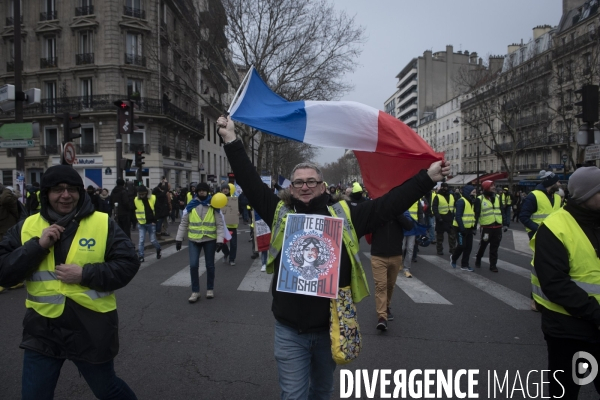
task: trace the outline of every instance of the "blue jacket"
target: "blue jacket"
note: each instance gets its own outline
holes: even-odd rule
[[[474,200],[470,193],[476,188],[471,185],[467,185],[462,188],[462,199],[464,200],[458,199],[455,203],[455,220],[457,221],[458,227],[459,232],[463,232],[465,229],[462,219],[464,213],[465,205],[464,201],[469,201],[474,210],[475,203],[474,205]]]
[[[535,196],[532,191],[526,197],[523,202],[521,207],[521,211],[519,215],[519,220],[526,227],[530,229],[534,232],[539,228],[539,225],[531,220],[531,216],[536,212],[537,208],[537,201]],[[547,195],[546,189],[541,183],[536,186],[534,190],[539,190]],[[554,196],[549,197],[550,202],[553,206],[554,202]]]

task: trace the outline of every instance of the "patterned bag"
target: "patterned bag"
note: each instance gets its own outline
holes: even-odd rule
[[[355,304],[352,299],[351,288],[349,286],[339,288],[338,299],[331,299],[330,306],[330,332],[332,355],[335,362],[340,365],[348,363],[357,358],[362,346],[362,341],[357,318],[357,313]]]

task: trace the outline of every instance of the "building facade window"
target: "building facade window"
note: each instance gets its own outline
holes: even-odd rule
[[[81,91],[82,103],[84,108],[91,108],[92,106],[93,87],[93,83],[92,78],[82,78],[80,81]]]
[[[47,108],[49,113],[56,113],[57,90],[55,81],[48,81],[44,83],[44,87],[46,103]]]
[[[76,55],[76,65],[90,64],[94,63],[93,35],[93,31],[89,30],[85,30],[80,32],[78,36],[79,40],[79,54]]]
[[[138,79],[132,78],[128,78],[127,81],[127,93],[129,97],[140,97],[143,95],[142,88],[143,81]]]
[[[146,66],[145,58],[143,55],[143,38],[142,34],[135,32],[127,32],[126,37],[126,42],[125,63],[130,64],[142,66]]]

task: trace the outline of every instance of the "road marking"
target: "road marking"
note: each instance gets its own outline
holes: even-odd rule
[[[166,286],[191,287],[191,282],[190,269],[188,264],[187,266],[166,280],[160,285]],[[203,255],[199,260],[199,269],[198,273],[200,278],[206,271],[206,267],[205,258]],[[215,253],[215,264],[223,257],[222,253]]]
[[[514,245],[515,250],[525,253],[532,256],[533,252],[529,246],[530,239],[529,238],[527,232],[522,231],[512,230]]]
[[[455,269],[451,267],[449,261],[436,256],[421,255],[420,257],[432,264],[466,282],[492,296],[510,306],[518,310],[530,310],[530,298],[524,296],[506,287],[473,272],[463,271],[458,267]]]
[[[150,254],[152,255],[144,256],[145,260],[141,265],[139,270],[141,271],[142,270],[146,268],[159,261],[159,260],[156,259],[156,252],[154,252]],[[161,259],[163,259],[176,253],[177,251],[175,246],[171,246],[164,249],[161,252]],[[182,246],[182,250],[187,249],[188,246]]]
[[[416,303],[453,305],[450,302],[434,290],[415,277],[409,278],[404,277],[402,272],[400,272],[397,277],[396,281],[396,285],[403,291]],[[363,254],[370,259],[371,257],[370,253],[364,252]]]
[[[531,278],[531,269],[521,267],[498,259],[496,265],[499,269],[508,271],[523,277],[527,279]],[[489,264],[489,258],[483,256],[482,261]]]
[[[260,258],[256,258],[243,279],[240,284],[237,290],[244,291],[267,292],[270,290],[273,274],[269,274],[260,271],[262,264]]]

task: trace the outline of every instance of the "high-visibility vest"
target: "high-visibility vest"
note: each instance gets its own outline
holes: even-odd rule
[[[509,206],[512,204],[512,200],[510,194],[506,193],[502,193],[502,200],[503,206]]]
[[[541,222],[563,243],[569,257],[569,275],[574,283],[600,302],[600,274],[596,271],[600,271],[600,261],[592,244],[577,222],[567,210],[560,209],[549,216]],[[532,292],[534,300],[550,310],[563,314],[570,315],[563,307],[549,300],[543,292],[534,267],[535,256],[533,257],[531,274]],[[530,242],[531,249],[535,251],[536,234]]]
[[[40,190],[36,190],[38,191],[34,192],[37,198],[38,204],[36,208],[36,210],[41,210],[40,192]],[[30,197],[31,193],[27,192],[26,197],[27,200]]]
[[[453,194],[449,194],[449,203],[447,202],[445,197],[439,194],[435,196],[438,197],[438,213],[442,215],[448,214],[450,212],[454,212],[455,210],[455,202]]]
[[[473,208],[469,201],[468,201],[462,197],[456,201],[458,202],[462,200],[465,205],[462,217],[462,221],[465,228],[471,228],[475,226],[475,216]],[[456,215],[453,222],[453,226],[457,227],[459,226],[457,222]]]
[[[539,190],[535,190],[532,192],[536,198],[537,205],[537,209],[531,216],[532,221],[539,225],[543,221],[551,214],[561,208],[561,199],[559,195],[555,193],[553,195],[554,200],[554,204],[552,205],[546,193]],[[532,230],[526,227],[527,232]]]
[[[418,212],[419,204],[420,200],[419,200],[413,204],[408,210],[411,217],[416,221],[418,221]]]
[[[359,255],[359,245],[358,238],[350,217],[350,210],[346,202],[344,200],[327,207],[331,216],[344,219],[343,240],[344,246],[348,252],[351,262],[351,282],[352,298],[354,302],[359,302],[365,297],[369,295],[369,290],[366,278]],[[273,222],[270,247],[268,251],[268,258],[266,271],[271,275],[274,271],[274,262],[282,248],[287,215],[295,212],[279,200],[275,213]]]
[[[481,204],[481,212],[479,218],[479,225],[483,226],[490,225],[495,223],[502,224],[502,213],[500,207],[500,199],[496,195],[493,202],[489,199],[482,195],[479,196]]]
[[[186,196],[186,204],[190,202],[193,198],[193,194],[190,192],[188,192]]]
[[[44,258],[37,269],[26,281],[27,294],[26,303],[26,308],[32,308],[39,314],[48,318],[56,318],[63,314],[66,298],[69,298],[84,307],[96,312],[105,313],[116,309],[116,299],[113,292],[100,292],[78,284],[70,284],[61,282],[56,276],[55,269],[54,246],[49,249],[50,253]],[[80,221],[65,261],[66,264],[75,264],[85,268],[86,264],[103,263],[108,239],[108,214],[96,212]],[[51,226],[39,213],[26,218],[21,231],[21,242],[25,243],[33,237],[40,237],[44,228]]]
[[[207,237],[213,239],[217,239],[217,230],[213,207],[209,205],[209,209],[206,214],[203,221],[200,216],[195,207],[189,215],[189,219],[188,238],[195,241]]]
[[[146,216],[145,209],[143,201],[136,196],[134,200],[134,202],[136,210],[136,217],[139,224],[146,224]],[[151,195],[148,199],[149,204],[152,211],[154,214],[154,206],[156,201],[156,197],[155,195]]]

